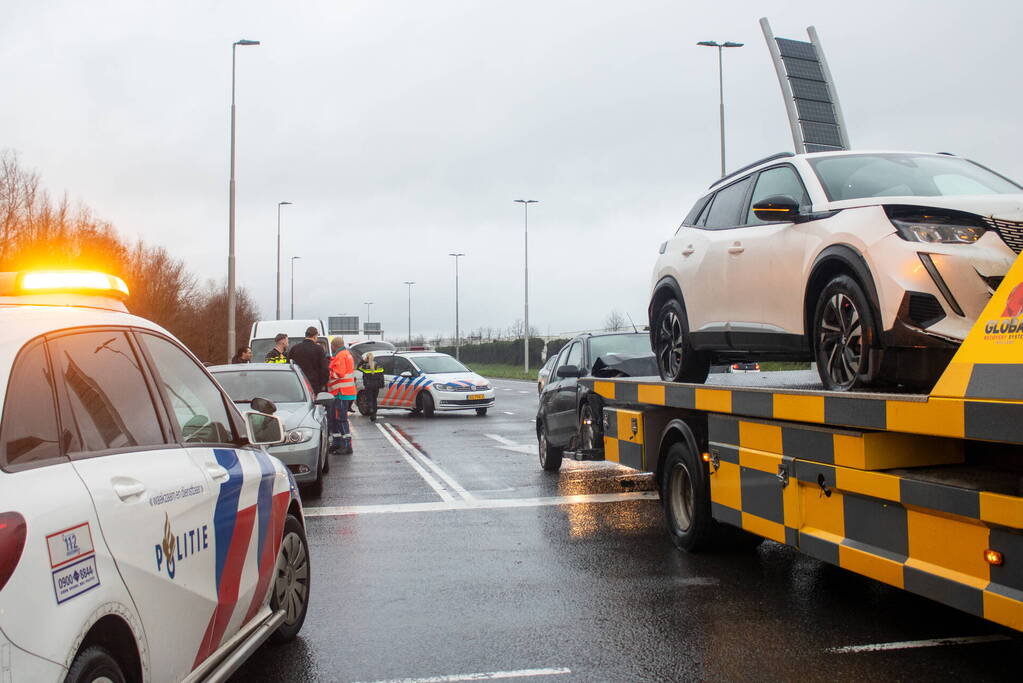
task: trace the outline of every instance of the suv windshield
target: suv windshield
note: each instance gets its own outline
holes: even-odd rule
[[[305,402],[307,398],[298,376],[292,371],[268,371],[227,370],[213,373],[215,377],[234,402],[251,402],[252,398],[260,397],[279,403],[288,403]]]
[[[415,364],[419,367],[422,372],[430,374],[449,373],[470,372],[468,368],[452,357],[444,355],[438,355],[434,356],[418,356],[413,358]]]
[[[593,362],[603,355],[611,353],[632,354],[651,354],[649,334],[643,333],[639,334],[621,334],[597,336],[589,338],[590,358]]]
[[[950,156],[894,153],[890,154],[858,154],[812,158],[808,160],[822,184],[829,199],[835,201],[873,197],[900,196],[943,196],[1009,194],[1023,193],[1023,188],[1004,178],[968,160]]]

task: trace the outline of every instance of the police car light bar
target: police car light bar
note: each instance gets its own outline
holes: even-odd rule
[[[101,272],[91,271],[29,271],[17,274],[15,289],[17,294],[65,293],[88,293],[114,297],[124,299],[130,294],[127,286],[121,278]]]

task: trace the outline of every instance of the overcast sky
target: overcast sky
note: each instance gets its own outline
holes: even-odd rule
[[[165,246],[204,279],[226,276],[231,42],[245,37],[263,45],[238,49],[238,282],[254,295],[264,318],[274,315],[276,203],[291,200],[283,212],[282,308],[289,310],[289,257],[296,254],[296,318],[366,313],[365,300],[390,337],[405,336],[408,280],[413,280],[412,333],[454,332],[454,260],[447,253],[461,251],[461,329],[506,328],[523,315],[523,211],[516,198],[539,199],[530,209],[530,323],[545,334],[600,327],[613,307],[643,324],[655,251],[719,172],[716,50],[696,47],[697,40],[734,40],[747,46],[725,52],[726,131],[729,169],[792,146],[775,74],[757,21],[767,15],[777,36],[806,40],[805,26],[816,25],[836,83],[854,147],[958,152],[1019,180],[1023,178],[1020,130],[1023,2],[739,2],[448,1],[276,2],[187,0],[134,2],[4,0],[0,35],[0,147],[15,150],[51,191],[83,201],[129,237]]]

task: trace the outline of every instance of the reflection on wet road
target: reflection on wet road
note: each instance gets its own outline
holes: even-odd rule
[[[751,553],[680,554],[666,539],[653,480],[612,464],[566,462],[560,474],[543,473],[538,464],[533,420],[536,409],[535,384],[498,380],[498,404],[488,417],[440,413],[431,420],[383,410],[377,424],[355,417],[355,455],[334,457],[322,496],[305,500],[314,576],[310,611],[299,640],[286,646],[261,648],[235,676],[234,681],[443,681],[491,679],[571,681],[806,680],[895,679],[930,680],[1014,680],[1023,646],[1015,634],[951,609],[817,561],[769,541]]]

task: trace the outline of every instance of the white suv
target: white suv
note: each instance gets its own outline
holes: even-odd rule
[[[710,363],[750,360],[815,360],[826,389],[846,390],[883,381],[927,388],[944,368],[1023,246],[1023,187],[973,161],[946,154],[868,151],[773,155],[722,178],[697,202],[672,239],[662,244],[653,275],[649,312],[651,342],[664,380],[704,382]]]
[[[224,680],[266,638],[293,639],[303,624],[309,595],[309,565],[301,503],[289,471],[260,444],[280,442],[284,434],[278,417],[250,411],[243,416],[200,363],[161,327],[127,313],[122,301],[128,290],[120,280],[100,273],[0,273],[0,573],[0,681],[116,682]],[[265,400],[258,407],[269,412],[274,406]]]

